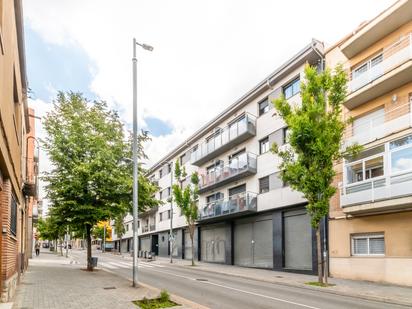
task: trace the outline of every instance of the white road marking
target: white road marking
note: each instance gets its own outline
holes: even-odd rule
[[[287,303],[302,307],[313,309],[320,309],[320,308],[291,301],[284,299],[268,296],[263,294],[255,293],[250,291],[239,289],[232,287],[215,283],[208,281],[200,281],[196,280],[196,278],[189,277],[165,271],[157,270],[152,269],[151,271],[153,271],[167,274],[186,279],[198,282],[199,283],[208,284],[239,292],[264,298],[270,299],[275,301]]]
[[[104,267],[111,269],[118,269],[118,267],[108,264],[110,263],[100,262],[99,264]]]

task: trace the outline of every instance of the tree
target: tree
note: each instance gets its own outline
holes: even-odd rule
[[[37,229],[41,239],[44,240],[55,241],[55,251],[57,251],[57,240],[61,240],[64,236],[66,230],[65,225],[62,225],[61,222],[58,217],[57,217],[52,214],[51,214],[46,218],[45,219],[41,218],[40,217],[37,223]],[[62,254],[62,248],[61,250],[61,256]]]
[[[285,122],[288,128],[288,146],[280,148],[276,144],[272,145],[272,151],[280,156],[281,160],[280,166],[281,176],[284,182],[289,184],[291,188],[302,193],[308,203],[306,208],[311,218],[311,225],[316,231],[318,263],[318,277],[319,283],[323,284],[320,227],[320,222],[328,213],[330,200],[337,190],[332,184],[335,174],[334,163],[346,155],[355,155],[360,149],[358,144],[341,151],[343,135],[347,123],[342,120],[342,104],[345,100],[347,77],[341,66],[337,67],[333,73],[328,69],[318,73],[315,67],[305,66],[305,81],[301,83],[301,93],[302,102],[301,106],[291,106],[283,96],[273,102],[275,107]]]
[[[114,227],[116,234],[120,241],[119,242],[119,251],[121,254],[121,250],[122,236],[126,233],[124,224],[123,219],[125,215],[123,215],[121,214],[114,219]]]
[[[173,191],[174,199],[177,205],[181,210],[186,220],[188,227],[191,240],[192,258],[192,266],[196,265],[195,264],[194,259],[194,240],[195,224],[198,217],[198,209],[197,205],[198,201],[198,188],[199,178],[196,172],[191,175],[191,183],[184,188],[182,188],[180,184],[183,179],[187,176],[184,167],[182,169],[178,161],[176,161],[175,166],[175,172],[174,176],[178,183],[173,185]]]
[[[45,148],[51,161],[53,169],[42,178],[47,182],[47,195],[52,204],[53,213],[63,221],[71,226],[72,230],[85,231],[87,242],[87,270],[93,270],[91,262],[91,229],[97,222],[107,220],[127,211],[131,208],[132,192],[132,176],[130,165],[127,161],[131,152],[130,141],[125,138],[125,131],[122,123],[117,113],[109,109],[104,101],[90,102],[79,93],[68,92],[68,93],[59,92],[54,103],[54,109],[45,116],[44,125],[47,136],[43,142]],[[139,197],[143,209],[157,203],[149,193],[156,191],[156,187],[143,174],[139,174],[139,186],[143,195]],[[143,141],[147,140],[147,133],[143,137]],[[142,144],[139,148],[142,158]]]

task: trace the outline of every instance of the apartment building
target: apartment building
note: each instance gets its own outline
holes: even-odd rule
[[[31,187],[30,190],[26,190],[26,213],[27,211],[26,220],[27,232],[25,233],[26,237],[26,253],[25,258],[26,266],[28,263],[28,259],[32,257],[34,237],[33,232],[33,225],[37,222],[38,216],[38,176],[39,154],[38,142],[35,136],[35,120],[36,118],[34,109],[28,108],[29,124],[30,129],[25,138],[26,148],[25,160],[26,162],[26,180],[25,178],[26,188]]]
[[[276,113],[271,102],[283,93],[290,102],[300,104],[300,82],[305,64],[318,65],[323,57],[323,44],[313,39],[306,47],[187,139],[150,168],[150,174],[160,187],[156,197],[164,202],[160,207],[139,215],[139,250],[154,252],[160,256],[167,256],[171,253],[176,258],[191,259],[192,250],[191,243],[184,216],[175,204],[171,212],[171,184],[176,182],[173,178],[173,170],[176,160],[185,168],[188,176],[180,185],[184,186],[189,183],[191,172],[198,171],[200,178],[199,190],[200,196],[198,204],[199,212],[194,246],[195,258],[201,261],[251,267],[312,273],[317,272],[317,259],[315,234],[310,225],[310,219],[305,210],[306,202],[300,193],[292,190],[279,177],[279,158],[270,152],[270,146],[274,141],[283,146],[287,135],[287,129],[284,122]],[[172,223],[174,244],[171,249],[169,239],[169,231]]]
[[[0,0],[0,131],[0,223],[1,227],[0,240],[1,246],[0,255],[0,267],[1,273],[0,288],[2,301],[7,301],[13,296],[19,277],[25,266],[25,257],[27,222],[26,217],[25,196],[30,195],[30,185],[25,180],[25,173],[26,133],[29,127],[27,102],[26,98],[27,88],[23,32],[23,23],[21,1],[6,1]]]
[[[344,117],[353,117],[354,121],[345,134],[345,146],[357,143],[363,145],[363,151],[355,157],[347,158],[337,166],[338,174],[336,184],[340,190],[331,204],[329,225],[330,271],[332,276],[344,278],[378,281],[408,285],[412,284],[412,123],[412,1],[401,0],[370,21],[361,26],[326,52],[326,62],[329,67],[333,67],[338,63],[342,63],[349,73],[348,95],[344,105]]]

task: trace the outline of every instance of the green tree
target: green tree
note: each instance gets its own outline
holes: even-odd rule
[[[180,184],[182,180],[186,178],[187,175],[184,167],[182,168],[177,160],[175,166],[175,172],[174,176],[178,183],[173,185],[173,190],[174,200],[184,216],[186,220],[188,226],[189,234],[191,239],[192,259],[192,266],[196,265],[195,264],[194,259],[194,240],[195,224],[198,217],[198,209],[197,205],[198,201],[198,188],[199,178],[196,172],[191,175],[191,182],[184,189]]]
[[[114,219],[114,226],[115,232],[120,241],[119,242],[119,251],[121,254],[121,248],[122,238],[126,231],[125,230],[124,222],[123,220],[125,215],[123,214],[121,214]]]
[[[348,122],[342,121],[342,105],[346,96],[347,76],[340,65],[332,72],[328,69],[318,73],[315,67],[305,66],[305,78],[301,85],[301,92],[302,104],[298,106],[291,106],[283,96],[273,102],[275,107],[285,122],[288,128],[287,146],[280,148],[276,144],[272,145],[272,151],[280,156],[282,160],[279,167],[283,181],[289,184],[291,188],[302,193],[308,203],[306,207],[311,219],[311,225],[316,231],[318,263],[318,277],[319,283],[323,283],[320,226],[321,221],[328,213],[330,200],[337,190],[332,184],[335,174],[334,163],[349,154],[355,154],[361,149],[356,145],[342,151],[342,141],[345,128]]]
[[[40,235],[40,238],[43,240],[55,241],[55,251],[57,251],[57,241],[60,240],[60,243],[65,233],[65,227],[59,219],[59,218],[55,216],[51,213],[49,216],[44,219],[40,218],[37,223],[37,230]],[[61,255],[62,253],[62,248],[61,250]]]
[[[52,163],[53,169],[45,174],[44,179],[47,183],[47,195],[52,204],[53,213],[65,223],[70,225],[73,231],[85,231],[87,243],[87,269],[92,271],[91,258],[91,229],[98,221],[105,221],[131,209],[132,191],[132,176],[130,164],[126,159],[130,157],[131,150],[130,141],[125,138],[125,131],[117,113],[109,109],[104,101],[89,102],[81,94],[70,92],[66,93],[60,92],[54,104],[54,109],[45,116],[44,125],[47,135],[43,143],[45,148]],[[156,205],[156,200],[152,197],[157,188],[143,174],[139,174],[139,201],[142,209]],[[142,142],[148,138],[146,133],[139,137],[139,157],[144,157]]]

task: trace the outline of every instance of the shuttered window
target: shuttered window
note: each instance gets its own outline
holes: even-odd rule
[[[363,235],[351,235],[352,241],[352,255],[356,256],[357,255],[385,255],[385,251],[384,234],[365,234]]]
[[[17,229],[17,204],[15,199],[13,195],[11,199],[11,200],[10,225],[10,230],[11,234],[16,235]]]
[[[269,191],[269,176],[265,176],[267,177],[260,178],[259,181],[259,193],[264,193]]]

